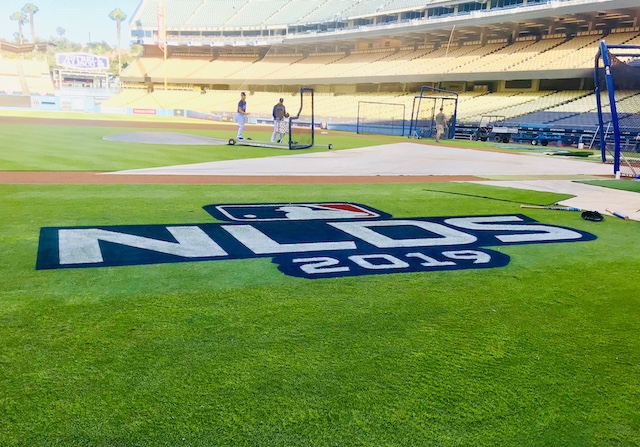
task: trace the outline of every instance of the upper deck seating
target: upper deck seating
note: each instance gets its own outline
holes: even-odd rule
[[[292,18],[306,16],[318,7],[318,1],[302,0],[290,0],[286,5],[286,6],[276,11],[269,17],[265,20],[264,24],[265,26],[286,24],[291,23]]]
[[[331,54],[326,54],[312,55],[306,58],[301,58],[289,65],[282,65],[278,70],[274,71],[265,77],[265,79],[304,79],[313,76],[326,76],[333,77],[334,72],[333,63],[345,57],[344,53],[333,53]]]
[[[578,50],[599,40],[601,36],[595,35],[589,35],[574,38],[570,40],[563,42],[548,49],[540,52],[527,59],[509,67],[507,71],[525,71],[545,69],[547,70],[556,69],[571,68],[575,63],[574,56]]]
[[[289,73],[291,65],[299,61],[303,58],[303,55],[299,54],[276,55],[266,55],[263,59],[259,60],[254,63],[239,70],[228,78],[231,79],[269,79],[275,73],[285,70],[287,74],[292,79],[297,78]]]
[[[231,77],[235,73],[252,65],[258,60],[258,56],[252,55],[245,56],[231,55],[223,55],[205,65],[191,75],[195,79],[223,79]]]

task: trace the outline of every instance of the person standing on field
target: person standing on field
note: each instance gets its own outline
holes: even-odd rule
[[[443,108],[441,107],[438,114],[437,114],[435,118],[436,130],[436,142],[439,143],[441,137],[444,132],[444,128],[447,124],[447,121],[445,116],[443,112]]]
[[[241,92],[241,99],[238,104],[236,116],[236,120],[238,124],[237,140],[243,140],[243,134],[245,123],[246,117],[248,114],[246,111],[246,96],[245,92]]]
[[[274,128],[273,133],[271,139],[271,143],[276,142],[276,135],[277,137],[277,142],[280,143],[285,133],[281,127],[284,127],[283,124],[284,119],[289,116],[283,103],[284,99],[280,97],[279,103],[274,106],[273,110],[272,115],[274,119]]]

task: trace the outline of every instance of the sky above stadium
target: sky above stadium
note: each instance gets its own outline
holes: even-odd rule
[[[108,17],[110,12],[117,8],[121,9],[128,17],[122,22],[122,47],[128,48],[130,39],[129,26],[129,20],[142,0],[117,0],[113,1],[97,0],[0,0],[0,39],[10,42],[14,42],[14,33],[18,33],[18,23],[9,19],[12,14],[19,11],[28,3],[32,3],[40,9],[34,16],[35,32],[36,36],[42,39],[47,39],[58,36],[56,31],[59,26],[66,30],[65,35],[69,40],[83,44],[104,41],[115,47],[117,42],[117,33],[116,22]],[[23,35],[26,41],[31,41],[30,26],[27,22],[23,27]]]

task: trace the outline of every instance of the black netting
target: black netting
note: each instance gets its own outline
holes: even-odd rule
[[[415,96],[413,105],[412,118],[410,125],[410,136],[418,138],[433,138],[436,134],[436,116],[440,111],[440,107],[445,116],[446,122],[444,138],[454,138],[453,131],[455,123],[454,119],[457,112],[457,98],[449,96]]]
[[[302,149],[314,146],[315,115],[314,112],[314,89],[304,87],[300,89],[300,107],[296,115],[290,117],[289,134],[289,149]]]
[[[621,58],[609,52],[610,69],[612,76],[615,90],[640,90],[640,48],[636,57],[627,57]],[[605,70],[602,64],[602,59],[599,59],[599,73],[600,87],[603,92],[607,90],[606,82]]]
[[[358,109],[356,131],[359,135],[367,133],[372,134],[397,135],[404,136],[408,129],[408,124],[405,118],[405,105],[396,103],[384,103],[380,102],[358,101]]]
[[[634,58],[625,57],[624,60],[613,54],[609,53],[610,64],[615,90],[640,90],[640,50],[637,50],[639,55]]]

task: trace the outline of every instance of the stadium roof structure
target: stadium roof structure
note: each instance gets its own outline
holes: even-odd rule
[[[459,42],[560,34],[573,35],[580,32],[639,26],[640,6],[636,0],[287,0],[143,0],[130,19],[131,42],[146,45],[162,44],[162,30],[166,30],[166,45],[171,46],[247,47],[278,46],[300,49],[307,46],[314,51],[343,51],[354,47],[354,41],[389,39],[395,39],[395,46],[418,45],[430,42],[443,42],[449,39],[454,28]]]
[[[42,42],[30,43],[18,44],[4,41],[0,41],[0,52],[5,51],[12,53],[30,53],[34,51],[38,51],[43,52],[47,50],[47,46],[50,45],[48,42]]]

